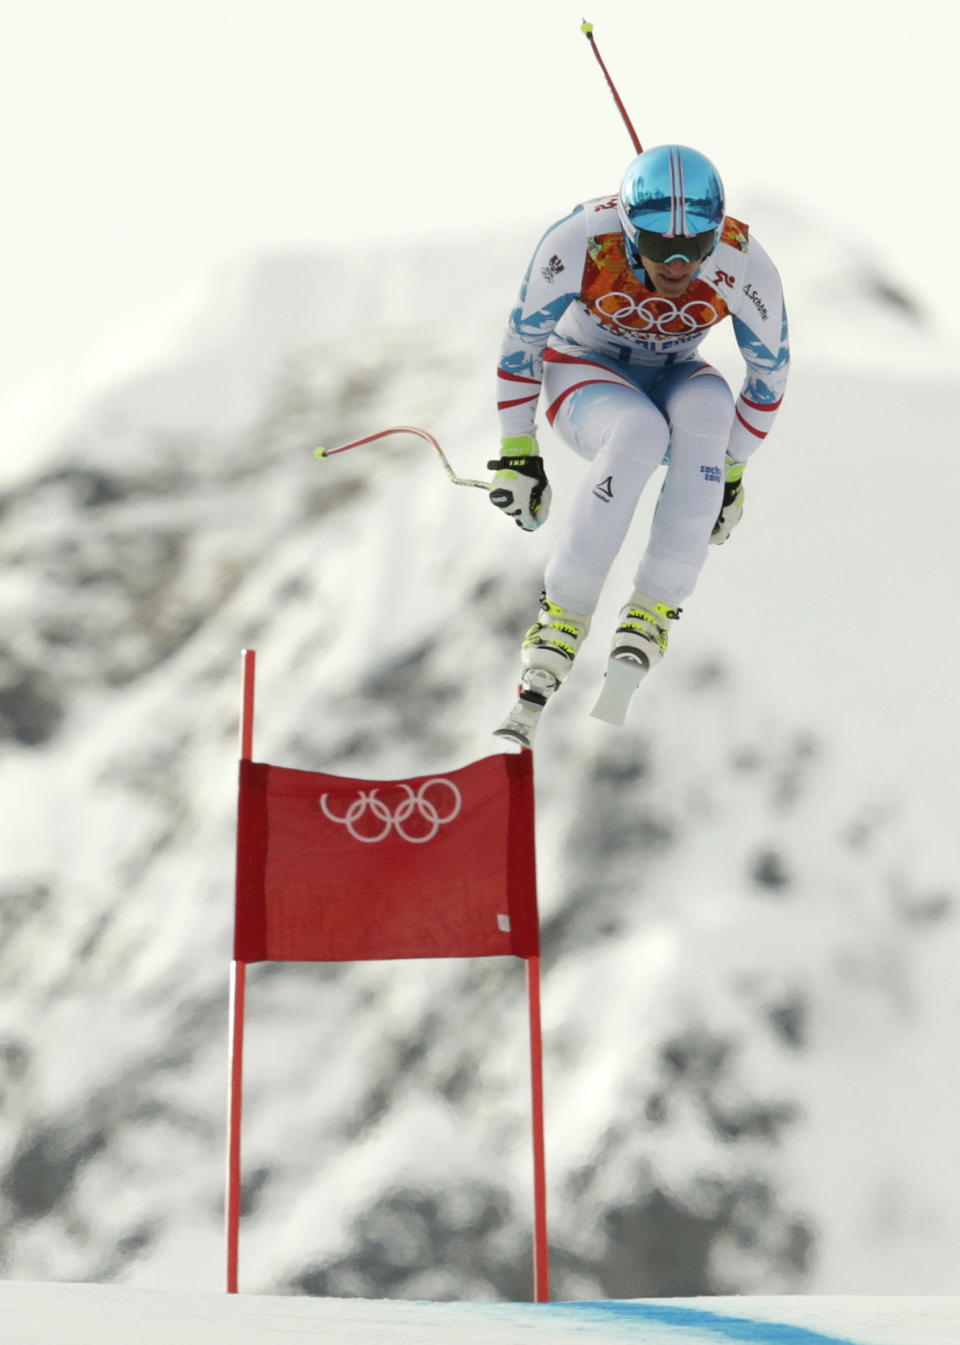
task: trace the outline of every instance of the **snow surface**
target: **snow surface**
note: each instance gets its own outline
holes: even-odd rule
[[[384,779],[452,767],[498,749],[488,732],[507,709],[553,528],[523,537],[472,491],[452,487],[423,443],[398,441],[316,463],[311,451],[399,421],[432,429],[461,473],[479,476],[496,440],[491,381],[501,326],[535,239],[469,249],[481,296],[467,311],[457,281],[462,255],[410,250],[376,274],[358,257],[269,258],[223,276],[167,356],[59,415],[61,434],[16,438],[2,503],[0,873],[0,1272],[8,1281],[117,1280],[132,1288],[206,1292],[222,1283],[222,1160],[239,651],[259,650],[257,758]],[[606,643],[595,638],[545,718],[537,758],[550,1222],[557,1293],[567,1300],[715,1294],[956,1294],[960,1288],[958,853],[954,805],[960,726],[951,706],[960,662],[952,605],[957,561],[956,352],[879,286],[855,245],[845,254],[793,206],[749,212],[786,276],[797,366],[776,433],[748,469],[746,521],[710,563],[659,669],[620,732],[589,719]],[[530,1172],[521,966],[443,962],[251,970],[240,1287],[249,1291],[426,1300],[529,1298]],[[602,633],[629,590],[634,557],[622,556],[594,625]],[[579,467],[545,430],[558,513]],[[734,378],[737,358],[719,335],[707,349]],[[639,545],[653,499],[644,501],[627,552]]]
[[[954,1345],[960,1332],[960,1299],[838,1298],[722,1298],[529,1305],[401,1303],[162,1293],[95,1286],[0,1284],[0,1327],[16,1345],[126,1345],[134,1336],[143,1345],[222,1345],[284,1345],[307,1337],[320,1338],[328,1345],[483,1345],[525,1345],[538,1340],[554,1345],[580,1345],[584,1341],[689,1345],[724,1345],[729,1342],[748,1342],[752,1345]]]

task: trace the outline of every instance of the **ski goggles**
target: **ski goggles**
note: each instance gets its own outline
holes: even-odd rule
[[[632,243],[638,254],[656,263],[665,263],[675,258],[680,258],[689,262],[698,262],[704,260],[714,248],[716,241],[716,230],[711,229],[691,236],[678,236],[672,237],[640,228],[635,228]]]

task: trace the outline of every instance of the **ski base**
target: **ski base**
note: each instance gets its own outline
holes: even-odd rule
[[[541,710],[531,712],[526,710],[520,713],[515,708],[499,727],[494,730],[494,736],[511,741],[525,748],[532,748]]]
[[[517,743],[523,747],[532,748],[535,734],[543,711],[549,698],[557,689],[559,682],[555,676],[542,670],[529,669],[524,672],[517,701],[501,725],[494,731],[494,735]]]
[[[610,655],[601,692],[591,712],[593,717],[615,726],[623,726],[632,696],[649,670],[649,664],[642,656],[630,655]]]

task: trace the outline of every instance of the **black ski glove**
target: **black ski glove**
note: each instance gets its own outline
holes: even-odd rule
[[[536,530],[547,520],[552,494],[544,468],[542,457],[536,454],[537,443],[533,436],[517,436],[501,439],[502,458],[488,461],[487,467],[496,473],[491,484],[490,497],[492,504],[514,520],[519,527],[526,531]]]

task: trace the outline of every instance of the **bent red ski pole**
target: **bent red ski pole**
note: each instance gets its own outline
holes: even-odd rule
[[[456,474],[435,437],[423,429],[411,426],[396,426],[369,435],[331,449],[321,447],[314,450],[314,457],[322,459],[374,441],[379,439],[398,434],[408,434],[420,437],[435,449],[449,478],[455,485],[474,487],[489,491],[491,487],[489,482],[461,477]]]
[[[583,19],[581,26],[581,30],[587,38],[603,73],[614,100],[633,142],[637,155],[643,152],[642,146],[627,112],[601,56],[594,37],[593,24]]]

